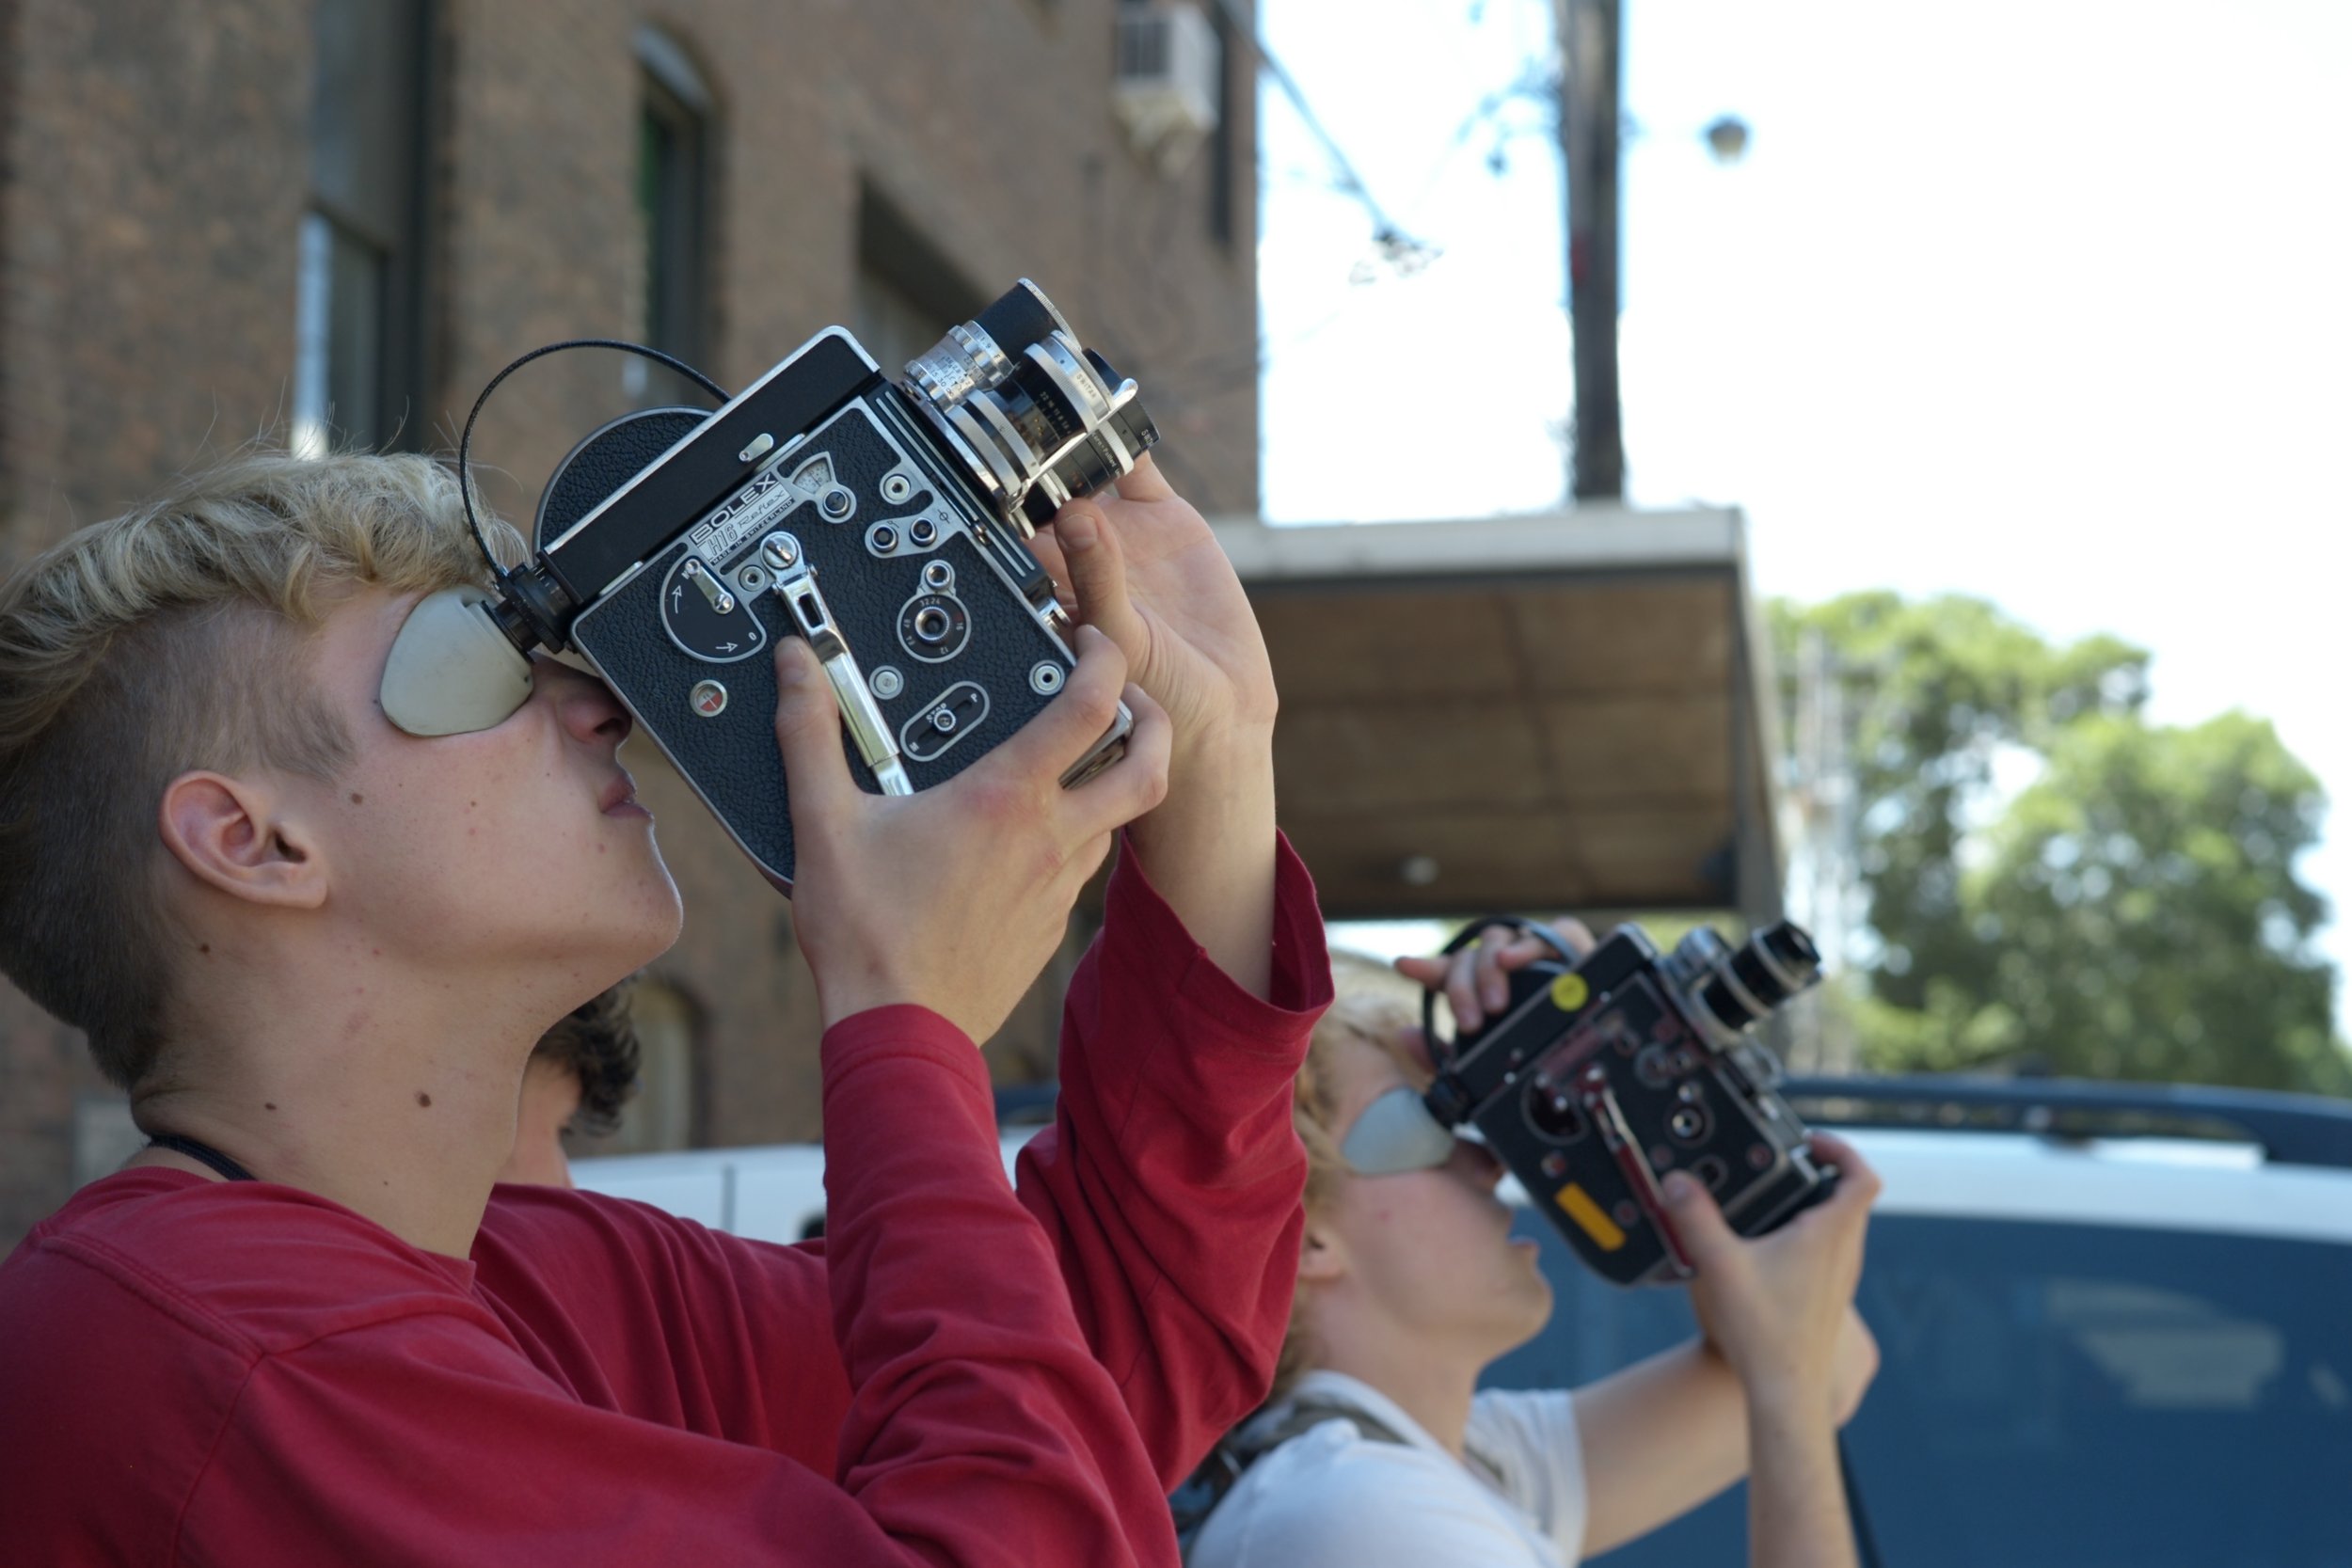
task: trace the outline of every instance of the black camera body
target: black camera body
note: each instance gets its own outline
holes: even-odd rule
[[[1497,1018],[1444,1045],[1434,1033],[1434,992],[1425,1021],[1441,1070],[1424,1101],[1441,1126],[1471,1123],[1589,1267],[1621,1286],[1682,1277],[1690,1271],[1664,1209],[1659,1180],[1682,1168],[1709,1189],[1735,1230],[1752,1236],[1768,1231],[1824,1194],[1836,1172],[1811,1159],[1804,1127],[1774,1088],[1778,1064],[1750,1033],[1755,1022],[1819,977],[1819,957],[1804,931],[1784,922],[1733,951],[1714,930],[1700,927],[1666,955],[1636,926],[1621,926],[1579,961],[1564,950],[1511,974],[1511,1003]],[[1504,916],[1473,924],[1454,942],[1457,949],[1492,925],[1549,935],[1530,923]]]
[[[946,782],[1020,729],[1060,691],[1075,661],[1053,581],[1024,542],[1067,500],[1113,483],[1158,438],[1134,387],[1078,341],[1042,293],[1025,280],[891,380],[846,329],[827,329],[715,411],[663,407],[628,414],[585,437],[565,459],[542,494],[532,561],[509,574],[494,618],[516,643],[579,650],[765,874],[788,892],[795,869],[788,792],[774,736],[774,639],[803,636],[821,658],[843,713],[852,772],[869,792],[908,793]],[[1130,723],[1126,710],[1062,781],[1073,785],[1120,756]]]

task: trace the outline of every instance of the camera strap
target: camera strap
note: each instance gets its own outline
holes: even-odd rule
[[[259,1179],[236,1161],[199,1140],[167,1132],[151,1135],[146,1147],[166,1148],[199,1162],[231,1181],[255,1181]]]

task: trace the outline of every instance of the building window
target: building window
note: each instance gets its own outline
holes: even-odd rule
[[[709,225],[713,99],[706,82],[683,49],[665,34],[648,26],[636,36],[642,80],[639,128],[638,202],[644,245],[644,341],[700,369],[708,345]],[[646,361],[632,358],[631,391],[649,403],[675,403],[692,396],[691,384]]]
[[[855,334],[887,375],[898,376],[909,361],[936,343],[949,326],[975,318],[989,298],[885,197],[869,185],[861,188],[858,220],[859,261],[855,300]]]
[[[426,76],[430,0],[321,0],[316,8],[316,74],[311,124],[312,162],[310,202],[297,237],[296,352],[292,388],[293,447],[307,456],[342,448],[419,447],[425,437],[423,357]]]

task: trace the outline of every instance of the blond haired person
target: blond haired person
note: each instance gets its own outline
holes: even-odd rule
[[[76,1195],[0,1265],[0,1432],[18,1436],[0,1492],[0,1553],[12,1562],[314,1564],[1173,1563],[1165,1491],[1263,1392],[1291,1291],[1304,1164],[1288,1123],[1289,1085],[1329,982],[1311,887],[1271,822],[1271,676],[1242,592],[1207,526],[1144,463],[1111,495],[1066,508],[1055,525],[1081,614],[1077,667],[1052,705],[951,782],[903,799],[858,789],[826,678],[801,639],[778,639],[776,715],[799,854],[793,923],[816,984],[831,1235],[821,1246],[767,1247],[591,1194],[494,1183],[513,1148],[526,1062],[548,1026],[675,941],[681,904],[618,753],[631,720],[598,681],[542,659],[523,688],[472,685],[453,728],[401,729],[393,649],[421,599],[483,581],[451,472],[422,458],[254,454],[69,539],[0,587],[0,968],[88,1037],[156,1146]],[[1101,936],[1070,983],[1061,1112],[1007,1183],[978,1051],[1060,942],[1072,899],[1126,824]],[[1136,720],[1125,757],[1076,789],[1057,782],[1114,715],[1121,690]]]
[[[1750,1474],[1752,1560],[1771,1568],[1848,1568],[1853,1558],[1837,1473],[1834,1430],[1852,1414],[1876,1366],[1876,1349],[1851,1306],[1875,1178],[1841,1141],[1817,1137],[1816,1151],[1842,1169],[1831,1200],[1760,1242],[1736,1238],[1703,1190],[1676,1195],[1677,1224],[1700,1271],[1691,1289],[1704,1333],[1698,1339],[1575,1392],[1477,1390],[1484,1368],[1543,1329],[1552,1304],[1533,1241],[1512,1239],[1510,1212],[1494,1195],[1502,1168],[1484,1146],[1461,1139],[1439,1167],[1369,1178],[1353,1173],[1339,1150],[1358,1117],[1384,1093],[1431,1077],[1411,1011],[1388,977],[1341,954],[1338,1000],[1316,1029],[1295,1095],[1295,1120],[1310,1159],[1307,1228],[1294,1313],[1273,1399],[1228,1445],[1248,1466],[1202,1526],[1188,1559],[1191,1568],[1560,1568],[1645,1534]],[[1500,975],[1543,950],[1527,942],[1468,948],[1456,960],[1406,960],[1398,967],[1447,990],[1457,1017],[1472,1026],[1504,997]],[[1571,921],[1563,929],[1581,947],[1592,939]]]

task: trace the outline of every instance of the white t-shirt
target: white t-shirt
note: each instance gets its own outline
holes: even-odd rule
[[[1189,1554],[1189,1568],[1568,1568],[1579,1560],[1586,1512],[1585,1480],[1571,1396],[1565,1391],[1481,1391],[1474,1400],[1463,1446],[1483,1468],[1458,1461],[1387,1397],[1352,1377],[1321,1370],[1303,1377],[1289,1397],[1252,1420],[1251,1429],[1268,1431],[1290,1416],[1295,1400],[1359,1409],[1406,1441],[1397,1444],[1368,1437],[1336,1417],[1285,1442],[1252,1464],[1211,1514]]]

